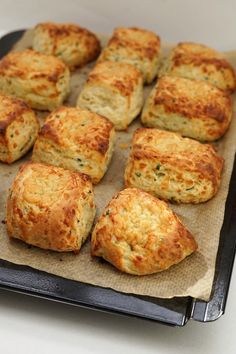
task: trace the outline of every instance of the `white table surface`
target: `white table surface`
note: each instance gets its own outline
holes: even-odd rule
[[[79,308],[0,290],[0,354],[8,354],[81,353],[85,354],[90,353],[128,353],[183,354],[208,353],[235,354],[236,310],[236,276],[234,271],[231,283],[226,312],[220,319],[212,323],[204,324],[191,321],[183,328],[171,328],[159,324],[136,319],[111,315]],[[30,0],[19,1],[5,0],[0,0],[0,34],[16,29],[32,26],[38,22],[47,20],[76,22],[98,32],[110,33],[115,26],[124,25],[134,25],[155,30],[165,41],[172,42],[184,40],[198,41],[222,50],[236,49],[236,1],[210,0],[155,0],[136,1],[126,0],[113,1],[69,0],[40,0],[36,1]]]

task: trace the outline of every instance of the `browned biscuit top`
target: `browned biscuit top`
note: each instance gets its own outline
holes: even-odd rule
[[[175,133],[149,128],[138,128],[133,137],[131,157],[137,160],[140,160],[140,168],[141,170],[146,168],[145,162],[141,160],[150,159],[157,159],[162,164],[168,164],[177,168],[179,172],[179,180],[184,179],[185,171],[196,172],[199,176],[199,178],[206,178],[212,182],[214,191],[217,191],[219,185],[224,162],[224,159],[218,155],[213,146],[209,144],[203,144],[188,138],[184,138]]]
[[[39,31],[47,34],[51,41],[49,44],[53,44],[51,48],[51,54],[58,54],[57,52],[61,41],[67,40],[69,46],[72,42],[78,46],[83,45],[86,51],[86,55],[87,60],[92,60],[96,58],[99,53],[101,49],[100,42],[96,35],[87,29],[83,28],[78,25],[69,23],[63,23],[65,24],[50,22],[44,22],[46,23],[41,23],[36,26],[36,31],[41,30]]]
[[[29,106],[23,101],[18,99],[3,95],[0,92],[0,134],[4,134],[6,130],[6,129],[10,124],[13,121],[24,113],[27,112],[33,112]]]
[[[122,27],[115,28],[115,30],[109,42],[108,43],[108,47],[124,47],[128,51],[135,51],[139,53],[139,57],[145,58],[152,61],[159,51],[160,47],[160,38],[154,33],[150,31],[135,27],[126,28]]]
[[[166,269],[173,264],[177,263],[197,249],[197,244],[192,235],[184,226],[177,217],[171,210],[166,203],[139,189],[133,188],[127,188],[116,195],[107,206],[95,227],[92,237],[92,255],[101,256],[112,263],[119,269],[126,272],[139,275],[152,273]]]
[[[190,42],[178,43],[171,52],[169,65],[171,66],[166,71],[180,76],[209,81],[216,86],[219,87],[229,93],[234,92],[236,85],[236,77],[234,69],[222,53],[218,52],[215,50],[204,45]]]
[[[4,57],[0,62],[0,75],[5,76],[12,77],[16,77],[24,80],[45,79],[54,83],[56,83],[63,74],[67,69],[67,66],[60,59],[53,56],[41,54],[30,49],[28,49],[18,52],[11,52]]]
[[[130,96],[133,92],[137,86],[142,77],[142,75],[140,71],[130,64],[110,61],[106,61],[98,63],[90,73],[87,82],[89,84],[96,84],[97,82],[102,84],[106,84],[111,86],[118,90],[123,96]]]
[[[39,138],[49,139],[61,147],[66,148],[79,150],[82,148],[86,150],[96,151],[101,155],[105,155],[109,147],[109,141],[113,125],[110,121],[103,117],[94,113],[79,108],[69,107],[60,107],[49,115],[39,134]]]
[[[220,122],[228,121],[228,118],[232,111],[232,100],[226,93],[210,84],[203,81],[192,80],[173,76],[163,76],[158,81],[154,94],[153,101],[154,105],[164,105],[165,112],[172,113],[177,113],[185,116],[189,118],[196,118],[207,119],[212,118]]]
[[[222,54],[213,49],[206,46],[206,45],[189,42],[179,42],[173,51],[173,57],[172,59],[175,65],[178,66],[185,64],[200,65],[204,63],[206,64],[210,64],[214,65],[217,69],[226,68],[231,68],[231,66]],[[207,66],[203,70],[207,71]]]
[[[76,231],[76,226],[77,218],[83,210],[85,203],[89,204],[91,210],[95,208],[93,198],[92,185],[88,176],[83,174],[74,172],[61,168],[38,163],[28,162],[21,166],[12,186],[10,192],[7,205],[7,224],[8,232],[10,236],[19,238],[28,243],[44,248],[51,248],[55,250],[77,250],[80,246],[80,236]]]

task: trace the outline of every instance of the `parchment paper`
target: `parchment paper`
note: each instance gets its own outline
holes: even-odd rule
[[[149,276],[140,277],[123,274],[107,263],[97,258],[90,258],[90,239],[86,242],[78,255],[71,253],[58,253],[39,249],[35,247],[30,247],[20,241],[8,239],[4,222],[5,218],[5,207],[7,191],[16,174],[19,167],[23,162],[31,157],[30,153],[23,159],[9,166],[0,163],[0,222],[0,258],[18,264],[27,265],[40,270],[66,278],[103,287],[111,288],[121,292],[138,294],[162,298],[170,298],[178,296],[190,296],[205,300],[209,299],[211,292],[214,275],[216,258],[218,247],[220,231],[223,221],[226,198],[233,165],[236,146],[236,118],[234,114],[230,128],[224,138],[216,144],[219,154],[224,157],[225,163],[220,190],[214,198],[206,203],[198,205],[171,205],[172,209],[176,212],[195,237],[199,246],[198,251],[180,263],[166,271]],[[123,177],[126,159],[129,153],[132,134],[140,124],[138,118],[126,132],[118,133],[116,148],[108,171],[100,184],[95,187],[95,193],[97,208],[97,218],[102,210],[115,193],[123,188]],[[85,68],[76,71],[73,75],[71,81],[72,92],[66,104],[73,106],[89,71],[94,64],[90,64]],[[22,49],[31,45],[31,32],[29,31],[18,43],[15,49]],[[226,53],[231,63],[236,67],[236,52]],[[145,90],[145,96],[150,91],[150,87]],[[169,47],[165,47],[164,52],[168,51]]]

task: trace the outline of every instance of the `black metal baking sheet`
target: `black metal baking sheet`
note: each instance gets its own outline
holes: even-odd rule
[[[224,222],[222,227],[213,288],[210,301],[206,302],[190,298],[158,299],[149,297],[120,293],[111,289],[103,288],[62,278],[45,272],[39,271],[29,267],[16,265],[0,259],[0,288],[2,288],[48,299],[88,308],[147,319],[170,325],[184,326],[191,319],[203,322],[208,322],[218,319],[225,311],[226,304],[235,254],[236,244],[236,162],[234,164],[226,206]],[[20,30],[9,33],[0,39],[0,58],[4,56],[21,37],[25,30]]]

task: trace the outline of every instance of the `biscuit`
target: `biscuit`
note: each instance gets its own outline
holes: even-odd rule
[[[44,54],[57,56],[65,62],[71,70],[84,65],[91,61],[95,60],[99,54],[101,49],[99,41],[95,34],[86,29],[74,24],[61,24],[50,22],[41,23],[36,26],[34,30],[33,45],[34,50]]]
[[[192,235],[168,206],[166,203],[141,190],[134,188],[127,188],[116,195],[109,203],[95,226],[92,234],[91,251],[92,255],[101,257],[112,264],[121,271],[131,274],[138,275],[144,275],[159,272],[167,269],[171,266],[178,263],[197,249],[197,244]]]
[[[9,164],[17,160],[27,153],[27,151],[31,148],[35,141],[39,130],[39,124],[35,115],[34,111],[24,102],[20,100],[16,99],[0,94],[0,161],[4,162]]]
[[[178,132],[182,135],[202,141],[213,141],[223,136],[230,124],[232,116],[232,100],[225,92],[206,82],[202,81],[192,80],[179,77],[163,76],[158,81],[146,102],[141,119],[143,124],[148,127],[154,127]]]
[[[164,63],[160,71],[159,75],[167,75],[184,77],[186,78],[206,81],[223,90],[229,93],[234,92],[236,85],[236,78],[234,70],[230,63],[226,59],[224,55],[204,45],[188,42],[186,42],[177,44],[177,46],[173,48],[168,58]]]
[[[133,136],[132,147],[125,173],[125,185],[128,187],[137,187],[149,192],[162,199],[178,203],[199,203],[204,202],[212,198],[217,193],[220,183],[224,159],[219,156],[211,145],[207,144],[202,144],[194,140],[182,137],[178,134],[150,128],[138,128]]]
[[[9,95],[22,99],[26,102],[33,108],[41,110],[52,110],[60,106],[68,94],[69,93],[70,75],[69,69],[60,59],[53,56],[48,56],[28,49],[18,52],[11,52],[4,57],[0,62],[0,88],[3,93]]]
[[[89,111],[73,107],[60,107],[49,115],[37,138],[33,151],[32,161],[41,162],[85,173],[91,177],[93,183],[98,183],[106,171],[112,156],[115,140],[115,133],[113,125],[107,119]]]
[[[77,105],[80,107],[102,115],[110,120],[114,125],[116,130],[125,130],[135,117],[140,113],[143,102],[143,81],[142,74],[133,66],[129,64],[111,62],[108,61],[97,64],[90,73],[86,82],[78,98]]]
[[[68,251],[74,251],[78,252],[88,236],[92,226],[95,214],[95,208],[93,190],[91,182],[88,176],[60,168],[37,163],[31,163],[29,162],[22,165],[10,189],[7,204],[7,229],[9,237],[19,239],[27,243],[44,249],[48,249],[61,252]]]
[[[109,61],[122,62],[134,65],[136,67],[143,73],[145,83],[150,84],[154,79],[157,75],[160,63],[160,38],[154,33],[150,31],[139,28],[134,27],[128,28],[120,27],[115,29],[112,36],[107,45],[102,52],[98,60],[101,61]]]

